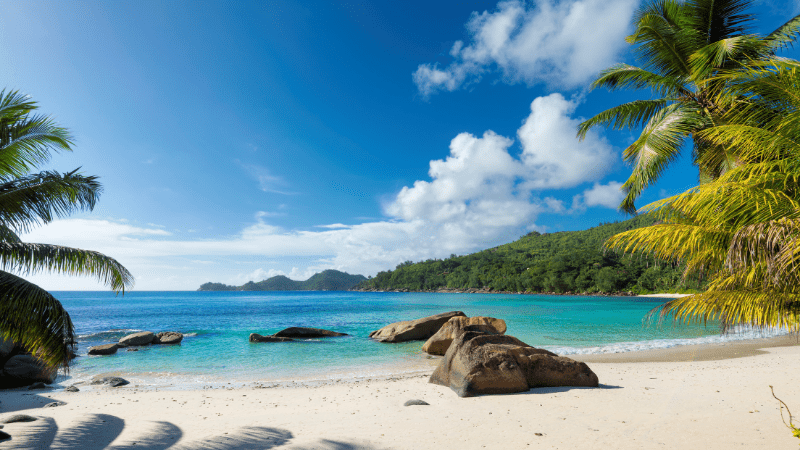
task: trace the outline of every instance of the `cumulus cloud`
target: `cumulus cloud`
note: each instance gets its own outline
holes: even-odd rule
[[[176,237],[159,228],[144,228],[117,222],[81,219],[60,220],[31,232],[23,239],[34,242],[45,242],[97,250],[118,259],[132,270],[141,289],[194,289],[205,281],[217,281],[235,285],[283,274],[295,279],[306,279],[317,271],[331,268],[356,273],[373,274],[378,270],[392,268],[401,261],[446,257],[453,253],[462,254],[513,240],[525,229],[537,229],[535,222],[540,213],[567,213],[563,201],[543,194],[544,190],[569,188],[593,182],[594,186],[581,194],[580,203],[585,206],[617,206],[619,183],[597,184],[618,159],[609,143],[593,131],[580,143],[575,137],[577,120],[571,117],[577,103],[556,93],[533,100],[530,114],[518,131],[516,140],[487,130],[481,137],[462,132],[451,141],[448,156],[431,161],[427,180],[419,180],[401,189],[384,207],[386,218],[353,225],[336,223],[320,225],[311,230],[289,230],[270,224],[268,220],[278,214],[259,211],[254,214],[254,222],[234,235],[192,240]],[[264,257],[283,262],[280,267],[263,268]],[[219,261],[217,265],[192,263],[200,255],[204,261]],[[242,259],[253,260],[242,270]]]
[[[580,212],[584,210],[588,207],[592,207],[599,206],[614,209],[618,209],[620,204],[624,198],[625,194],[622,190],[623,183],[611,181],[606,184],[594,183],[593,187],[585,190],[584,192],[573,197],[573,204],[571,210],[572,213]]]
[[[599,71],[614,63],[626,45],[624,38],[628,33],[632,15],[638,5],[639,0],[574,0],[570,1],[538,0],[527,2],[520,0],[500,1],[494,11],[473,12],[466,26],[469,36],[468,42],[456,41],[450,51],[453,61],[445,67],[434,64],[421,64],[412,76],[420,93],[426,97],[440,90],[453,91],[464,85],[479,81],[486,72],[499,71],[506,82],[512,83],[523,82],[530,85],[542,82],[555,86],[571,88],[586,82]]]

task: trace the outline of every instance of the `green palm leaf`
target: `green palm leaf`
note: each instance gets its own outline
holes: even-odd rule
[[[73,275],[86,275],[95,277],[115,291],[124,291],[126,286],[130,287],[133,283],[133,276],[117,261],[98,252],[46,244],[0,242],[0,268],[17,273],[33,274],[45,271]]]
[[[68,367],[75,337],[70,317],[59,301],[46,291],[21,278],[6,272],[0,271],[0,333],[5,339],[9,339],[28,349],[33,350],[35,355],[50,367]]]

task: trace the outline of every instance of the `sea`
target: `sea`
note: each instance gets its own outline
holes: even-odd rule
[[[367,334],[395,321],[410,320],[449,311],[462,311],[469,316],[489,316],[505,320],[508,333],[535,347],[545,348],[562,355],[628,352],[695,344],[768,337],[784,333],[779,330],[763,331],[740,329],[722,336],[717,324],[697,325],[652,324],[643,320],[648,312],[666,300],[653,298],[484,294],[348,292],[152,292],[134,291],[119,295],[109,292],[69,292],[52,292],[69,312],[76,330],[79,356],[72,361],[68,374],[61,374],[56,382],[64,386],[87,381],[98,375],[122,376],[137,385],[181,389],[213,388],[252,384],[266,386],[300,382],[317,383],[387,377],[431,371],[440,359],[421,352],[422,341],[390,344],[370,340]],[[139,347],[137,351],[122,349],[110,356],[88,356],[88,347],[115,342],[128,333],[143,331],[178,331],[185,335],[181,345]],[[321,328],[342,332],[350,336],[283,343],[249,343],[249,333],[270,334],[292,326]]]

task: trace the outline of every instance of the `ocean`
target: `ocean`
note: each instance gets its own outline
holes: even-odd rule
[[[763,332],[743,330],[722,336],[716,324],[687,326],[667,324],[658,326],[643,324],[645,314],[665,300],[652,298],[482,294],[324,292],[145,292],[133,291],[119,297],[109,292],[53,292],[72,316],[78,338],[78,358],[73,360],[69,374],[60,376],[57,382],[65,386],[101,374],[121,375],[138,384],[190,388],[224,386],[228,384],[306,382],[379,377],[430,370],[438,360],[421,352],[422,342],[387,344],[369,340],[368,333],[392,322],[414,319],[458,309],[469,316],[489,316],[506,320],[508,333],[533,346],[547,349],[563,355],[587,353],[616,353],[778,335],[780,331]],[[141,330],[154,331],[179,331],[185,335],[182,345],[141,347],[133,353],[123,349],[110,356],[87,356],[89,346],[115,342],[124,335]],[[249,343],[249,333],[270,334],[291,326],[322,328],[347,333],[351,336],[284,343]]]

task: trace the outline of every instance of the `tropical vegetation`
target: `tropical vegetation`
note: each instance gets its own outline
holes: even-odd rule
[[[366,290],[401,290],[434,291],[443,289],[538,293],[637,293],[698,291],[704,288],[703,280],[682,280],[683,267],[676,263],[665,263],[649,256],[622,257],[619,253],[603,251],[602,245],[611,235],[654,224],[656,219],[646,214],[621,222],[604,224],[587,230],[550,233],[531,232],[514,242],[463,256],[454,255],[445,259],[432,259],[415,263],[409,261],[398,265],[395,270],[383,271],[355,288]]]
[[[102,190],[96,177],[81,174],[78,169],[64,173],[53,171],[31,172],[48,161],[53,152],[71,151],[73,142],[67,130],[55,124],[51,118],[35,112],[38,107],[29,97],[18,92],[19,91],[0,91],[0,336],[31,352],[51,368],[68,368],[75,340],[74,329],[68,313],[53,295],[22,277],[42,272],[93,276],[118,293],[133,285],[133,277],[118,261],[97,252],[54,245],[22,242],[19,236],[36,227],[78,211],[92,210]]]
[[[623,152],[623,159],[632,165],[632,173],[623,186],[626,194],[619,208],[629,213],[636,213],[635,201],[646,187],[656,182],[667,167],[677,159],[685,143],[691,138],[693,160],[699,171],[699,181],[706,182],[716,179],[737,164],[734,148],[704,138],[700,131],[727,123],[726,114],[737,105],[737,99],[720,94],[727,91],[727,78],[717,76],[723,72],[740,70],[744,66],[769,59],[796,39],[800,30],[800,16],[795,17],[768,35],[760,36],[752,32],[756,18],[747,12],[754,0],[657,0],[647,2],[637,13],[634,20],[635,30],[626,40],[635,47],[639,66],[618,64],[602,72],[592,84],[592,88],[604,87],[610,90],[648,89],[654,98],[638,100],[613,107],[583,122],[578,128],[578,136],[582,139],[591,128],[599,125],[615,129],[642,129],[640,136]]]
[[[363,275],[354,275],[332,269],[328,269],[318,273],[303,281],[296,281],[282,275],[275,276],[258,282],[250,281],[240,286],[233,286],[220,283],[209,282],[200,286],[199,291],[324,291],[343,291],[348,290],[366,279]]]

